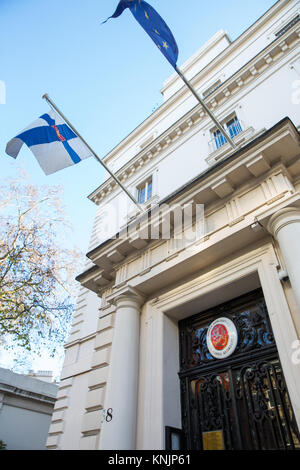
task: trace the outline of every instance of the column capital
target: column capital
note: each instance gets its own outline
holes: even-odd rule
[[[275,237],[277,237],[278,232],[284,227],[290,224],[296,223],[300,223],[300,209],[293,207],[287,207],[274,213],[271,217],[269,221],[267,226],[267,230]]]
[[[124,286],[124,288],[113,293],[106,298],[107,301],[119,307],[126,307],[126,306],[130,307],[139,308],[145,301],[145,297],[136,289],[130,286]]]

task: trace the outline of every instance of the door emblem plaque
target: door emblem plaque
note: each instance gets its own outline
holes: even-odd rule
[[[225,317],[223,317],[216,320],[212,323],[210,325],[207,332],[207,344],[209,351],[212,356],[216,358],[221,359],[228,357],[235,351],[237,345],[238,339],[237,329],[232,321]]]

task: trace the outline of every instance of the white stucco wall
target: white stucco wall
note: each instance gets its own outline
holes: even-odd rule
[[[54,383],[50,383],[20,374],[15,373],[7,369],[0,368],[0,438],[6,445],[8,450],[46,450],[46,442],[56,395],[58,390],[58,385]]]
[[[224,43],[225,31],[220,31],[195,53],[195,55],[180,67],[184,72],[190,78],[201,72],[201,78],[196,88],[200,93],[206,89],[215,81],[221,77],[223,83],[248,62],[276,39],[275,33],[298,13],[300,3],[296,0],[285,1],[284,0],[273,8],[271,13],[251,27],[243,35],[230,45],[227,39]],[[125,139],[106,157],[106,161],[112,166],[115,172],[136,154],[137,147],[152,134],[159,135],[196,104],[195,99],[188,93],[173,103],[169,102],[160,108]],[[170,78],[165,82],[164,93],[166,93],[166,82],[172,89],[171,95],[184,85],[180,78],[176,74],[172,74]],[[212,39],[218,40],[212,55],[211,43]],[[175,86],[171,84],[175,78]],[[223,54],[219,53],[223,50]]]
[[[114,307],[105,304],[105,298],[100,312],[101,300],[93,293],[81,286],[67,349],[60,390],[54,413],[48,441],[48,448],[77,449],[99,449],[100,431],[106,384],[109,372],[110,353],[114,332]],[[178,349],[178,333],[176,321],[163,315],[159,310],[153,313],[147,305],[141,313],[141,341],[143,345],[140,352],[140,391],[137,448],[162,448],[164,437],[164,425],[180,426],[180,413],[178,381],[178,356],[172,355],[172,350]],[[298,127],[300,123],[299,106],[292,102],[292,86],[298,76],[296,69],[290,67],[299,57],[299,50],[293,45],[250,80],[239,87],[213,110],[222,121],[234,111],[248,133],[248,141],[271,127],[287,115]],[[220,78],[224,82],[243,67],[275,39],[275,33],[296,14],[300,2],[295,0],[283,0],[276,5],[243,35],[231,44],[224,32],[219,32],[181,67],[190,78],[198,74],[195,87],[202,92]],[[187,132],[181,134],[138,169],[134,169],[124,183],[132,193],[141,181],[153,173],[153,196],[155,201],[163,199],[213,164],[208,158],[211,154],[209,149],[210,131],[214,127],[210,119],[202,117]],[[106,162],[114,172],[131,162],[151,137],[157,138],[198,105],[188,90],[182,93],[182,83],[172,76],[164,84],[164,103],[106,157]],[[128,222],[127,214],[133,212],[134,206],[120,189],[113,187],[99,203],[90,242],[89,251],[95,248],[110,236],[103,236],[102,224],[111,224],[110,237]],[[137,269],[133,261],[127,272]],[[85,270],[94,264],[87,260]],[[119,211],[118,224],[113,213]],[[216,224],[213,215],[208,224]],[[218,223],[222,218],[222,214],[217,213]],[[224,218],[228,218],[224,207]],[[171,394],[172,400],[166,398]],[[154,249],[151,256],[155,257]]]
[[[7,450],[46,450],[46,441],[51,419],[51,414],[44,414],[25,409],[4,405],[1,411],[0,418],[0,438],[5,442]]]
[[[244,85],[213,111],[221,121],[232,113],[236,114],[244,130],[249,131],[248,140],[269,129],[287,115],[296,126],[300,125],[299,106],[293,101],[294,85],[299,76],[295,66],[300,60],[299,48],[293,47],[267,66],[264,71],[256,75],[255,79]],[[244,39],[243,35],[234,42],[230,44],[224,31],[220,31],[185,64],[181,68],[194,77],[199,72],[201,77],[195,88],[200,92],[204,90],[216,80],[226,81],[275,40],[275,33],[298,13],[299,1],[291,0],[277,5],[275,13],[269,15],[255,27],[250,27]],[[206,160],[212,153],[209,143],[212,138],[211,131],[215,125],[207,116],[187,134],[160,151],[158,155],[124,182],[125,186],[135,195],[136,187],[145,178],[155,172],[154,194],[159,200],[163,199],[210,166]],[[115,171],[121,168],[141,151],[141,144],[151,137],[156,138],[197,105],[197,101],[187,89],[183,95],[176,98],[173,93],[184,85],[178,77],[172,75],[165,85],[164,92],[169,97],[163,106],[154,113],[106,157],[107,164]],[[117,233],[122,225],[128,220],[126,215],[134,210],[134,205],[118,187],[114,188],[107,197],[101,202],[94,230],[95,237],[93,241],[95,246],[109,237],[100,233],[104,218],[106,225],[108,220],[112,225],[110,234]],[[112,215],[115,211],[121,213],[117,226],[114,217],[105,217],[106,204],[108,213]],[[204,63],[209,65],[203,69]],[[211,48],[212,40],[215,45]]]

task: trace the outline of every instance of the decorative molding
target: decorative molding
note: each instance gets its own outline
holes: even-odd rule
[[[300,209],[295,207],[288,207],[278,211],[273,214],[268,224],[267,228],[270,233],[272,233],[276,238],[278,233],[281,229],[287,225],[296,223],[300,223]]]
[[[273,207],[279,200],[288,201],[295,193],[293,181],[297,176],[298,166],[293,167],[296,157],[299,153],[299,147],[294,138],[295,129],[284,120],[274,132],[269,131],[251,150],[241,152],[236,159],[230,159],[221,167],[216,167],[215,172],[211,172],[209,176],[198,181],[194,181],[192,186],[184,191],[179,191],[179,195],[168,202],[169,211],[173,211],[180,205],[191,203],[205,203],[205,196],[209,202],[206,206],[205,215],[207,226],[207,233],[198,241],[180,245],[176,240],[145,240],[134,237],[134,243],[127,238],[116,238],[88,253],[90,258],[101,269],[81,274],[80,280],[84,286],[89,286],[100,294],[109,288],[111,292],[118,292],[136,276],[145,277],[163,261],[172,264],[175,257],[179,256],[184,257],[190,247],[201,251],[213,245],[220,237],[221,230],[225,230],[226,236],[239,230],[244,230],[250,214],[253,213],[257,216],[266,211],[267,207]],[[127,254],[125,260],[120,263],[107,263],[107,254],[118,251],[124,252],[126,248]],[[290,162],[294,169],[292,177],[288,169]],[[151,225],[157,225],[161,231],[160,223],[151,220]],[[104,301],[111,303],[111,297],[115,295],[110,294]],[[282,145],[284,139],[287,154],[285,155]],[[104,285],[106,279],[111,279],[108,286]],[[173,227],[171,232],[174,239]]]
[[[208,106],[213,109],[228,100],[233,92],[235,93],[247,85],[254,79],[255,80],[279,59],[280,59],[292,49],[296,47],[298,43],[300,27],[297,23],[293,28],[289,30],[282,36],[274,41],[231,77],[227,80],[210,95],[205,100]],[[186,132],[190,132],[207,115],[200,105],[197,105],[165,132],[159,136],[119,170],[115,173],[121,181],[125,181],[129,178],[144,165],[154,158],[156,158],[179,138],[183,136]],[[118,187],[116,182],[110,178],[91,194],[89,198],[98,205],[114,190]]]

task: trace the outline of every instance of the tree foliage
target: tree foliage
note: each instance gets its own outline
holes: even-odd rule
[[[38,350],[42,344],[49,346],[53,355],[57,345],[61,345],[66,339],[66,334],[73,310],[74,300],[74,282],[75,272],[78,267],[79,253],[74,249],[68,249],[70,228],[62,208],[60,188],[44,186],[37,187],[23,177],[8,181],[0,187],[0,334],[2,338],[8,338],[10,343],[17,344],[29,350]]]

